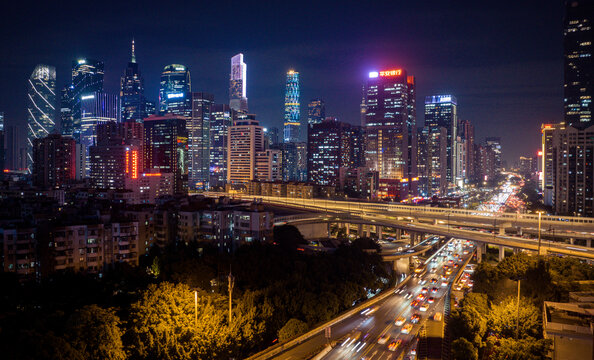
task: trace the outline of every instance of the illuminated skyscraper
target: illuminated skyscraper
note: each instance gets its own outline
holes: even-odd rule
[[[81,98],[86,95],[99,91],[103,91],[104,73],[104,63],[96,60],[81,58],[83,59],[74,60],[72,64],[72,83],[70,95],[71,99],[70,108],[72,112],[72,133],[76,140],[79,140],[81,129]]]
[[[210,149],[210,187],[223,187],[227,180],[227,157],[228,135],[229,127],[233,125],[234,112],[227,104],[216,104],[212,106],[210,127],[211,127],[210,136],[211,134]]]
[[[141,75],[138,64],[136,61],[134,39],[132,41],[131,59],[127,66],[124,77],[122,76],[120,84],[120,96],[122,103],[122,121],[133,121],[140,122],[148,116],[147,107],[147,102],[144,96],[144,81]]]
[[[455,97],[451,95],[438,95],[434,96],[427,96],[425,99],[425,126],[428,126],[430,129],[442,127],[446,128],[447,132],[447,181],[454,183],[456,171],[455,167],[456,161],[456,146],[458,118],[457,117],[457,101]]]
[[[309,102],[308,107],[308,124],[311,128],[312,125],[321,123],[326,118],[325,111],[325,104],[323,100],[319,99],[314,99]]]
[[[569,126],[573,126],[583,129],[593,124],[594,120],[592,115],[594,105],[592,104],[594,88],[594,66],[592,58],[594,54],[594,23],[594,2],[586,0],[567,0],[564,24],[564,98],[565,123]]]
[[[243,61],[243,54],[239,53],[231,58],[231,68],[230,79],[229,96],[230,100],[229,104],[230,108],[237,112],[246,113],[248,112],[248,107],[246,91],[246,78],[247,66]]]
[[[227,184],[240,184],[249,182],[256,178],[256,165],[257,153],[265,151],[263,129],[259,124],[254,115],[249,114],[240,116],[229,129],[227,161]]]
[[[143,160],[145,172],[168,173],[173,174],[174,188],[175,193],[180,194],[187,194],[188,187],[187,183],[188,177],[187,157],[188,141],[188,132],[186,126],[187,117],[173,114],[167,114],[163,116],[154,115],[144,119],[144,156]]]
[[[502,170],[502,155],[501,138],[499,137],[486,137],[485,140],[485,144],[492,149],[495,155],[495,160],[494,164],[495,168],[495,172],[498,172]]]
[[[36,66],[28,80],[27,107],[28,119],[27,124],[28,128],[27,143],[27,168],[30,173],[33,160],[32,148],[34,139],[42,138],[48,136],[53,130],[55,126],[56,102],[56,72],[55,67],[41,64]]]
[[[191,86],[190,73],[186,66],[177,64],[172,64],[164,67],[161,77],[159,95],[159,114],[170,113],[190,117],[192,112],[191,95]]]
[[[73,86],[69,84],[63,87],[61,91],[60,102],[60,131],[62,135],[73,136],[74,132],[74,124],[72,106],[72,96]]]
[[[214,102],[214,95],[207,93],[198,92],[191,94],[192,98],[192,109],[191,118],[187,121],[188,139],[188,154],[189,158],[188,167],[188,184],[190,189],[197,190],[207,190],[209,186],[210,170],[209,172],[211,144],[210,145],[211,116],[212,106]]]
[[[81,96],[81,115],[80,138],[80,142],[85,148],[87,156],[85,176],[88,176],[90,171],[89,147],[96,144],[96,129],[98,124],[109,122],[120,122],[120,100],[118,96],[109,94],[102,92],[95,92]]]
[[[286,84],[285,99],[284,124],[284,142],[299,142],[301,134],[300,133],[300,94],[299,73],[292,70],[287,72]]]
[[[408,181],[416,176],[416,119],[414,111],[415,104],[414,91],[414,77],[407,75],[405,70],[401,69],[377,71],[370,72],[365,89],[365,106],[361,108],[365,110],[365,158],[368,169],[379,172],[379,179]]]

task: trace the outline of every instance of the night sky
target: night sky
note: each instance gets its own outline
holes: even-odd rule
[[[519,155],[535,154],[540,141],[540,123],[562,121],[562,88],[563,76],[562,33],[563,4],[561,0],[511,1],[280,1],[189,1],[182,3],[167,1],[81,1],[70,3],[45,1],[37,3],[21,1],[3,5],[0,45],[0,111],[4,111],[8,123],[26,125],[26,82],[37,62],[56,66],[58,90],[69,81],[71,61],[80,56],[105,61],[105,91],[119,93],[119,80],[129,59],[131,37],[135,38],[137,60],[145,80],[145,96],[157,101],[159,77],[164,64],[179,63],[190,67],[193,91],[213,92],[216,103],[228,103],[228,84],[231,56],[241,51],[248,66],[247,74],[249,107],[264,126],[282,126],[285,72],[292,68],[300,72],[302,84],[302,121],[307,115],[307,101],[318,96],[326,101],[327,114],[358,125],[362,85],[369,71],[387,68],[404,68],[417,79],[417,125],[423,126],[423,102],[426,95],[449,93],[457,95],[460,117],[475,123],[477,142],[487,136],[502,136],[504,159],[512,163]]]

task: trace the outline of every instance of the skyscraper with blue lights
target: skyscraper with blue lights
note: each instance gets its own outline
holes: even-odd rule
[[[136,61],[134,40],[132,40],[131,57],[124,74],[121,79],[120,85],[120,96],[122,103],[121,112],[122,110],[122,121],[133,121],[140,122],[148,116],[147,106],[147,102],[144,96],[144,81],[141,75],[138,64]]]
[[[300,129],[301,125],[300,120],[300,92],[299,73],[292,70],[287,72],[286,84],[285,99],[284,124],[284,142],[300,142]]]
[[[159,114],[170,113],[190,117],[192,112],[191,95],[191,86],[190,71],[185,65],[175,64],[171,64],[164,67],[161,77],[159,95]]]

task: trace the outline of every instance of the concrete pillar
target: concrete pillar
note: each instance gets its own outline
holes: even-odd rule
[[[331,224],[329,221],[327,224],[327,237],[330,238],[331,236]]]
[[[370,238],[371,236],[371,225],[368,225],[364,228],[366,228],[366,237]]]
[[[415,232],[410,232],[410,245],[411,247],[415,246],[417,239],[417,233]]]
[[[357,227],[358,231],[357,229],[358,233],[357,236],[360,237],[360,238],[364,236],[363,233],[363,224],[358,224],[358,229]]]
[[[434,219],[433,221],[433,225],[438,225],[438,219]]]
[[[502,262],[501,261],[505,258],[505,248],[503,246],[499,246],[499,254],[498,261]]]
[[[592,244],[592,240],[591,239],[587,239],[586,242],[586,247],[590,248]]]
[[[477,242],[477,261],[478,263],[482,262],[483,257],[486,252],[486,245],[485,243]]]
[[[376,232],[378,239],[379,240],[383,240],[383,231],[382,226],[380,226],[376,225]]]
[[[396,228],[398,229],[395,229],[396,240],[398,240],[398,241],[402,239],[402,229]]]
[[[516,254],[520,253],[520,249],[518,248],[513,248],[513,253]]]
[[[349,223],[345,223],[346,227],[346,236],[349,237],[350,233],[350,225]]]
[[[498,230],[499,235],[505,235],[505,228],[504,226],[500,226],[499,225]]]
[[[517,234],[518,236],[522,236],[523,235],[523,231],[522,227],[519,227],[518,225],[517,230]]]

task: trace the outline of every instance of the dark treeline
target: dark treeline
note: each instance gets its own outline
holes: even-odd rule
[[[392,285],[393,279],[386,271],[379,255],[363,251],[369,245],[360,240],[338,248],[335,252],[307,254],[298,247],[304,240],[294,227],[285,226],[275,229],[275,244],[252,244],[241,247],[233,254],[222,254],[213,246],[195,243],[175,245],[161,251],[154,249],[138,267],[118,266],[100,276],[70,273],[61,273],[34,283],[21,283],[11,274],[1,274],[0,350],[4,358],[17,359],[212,359],[243,358],[276,342],[287,340],[321,322],[329,319],[367,297],[367,293]],[[234,276],[232,320],[228,315],[228,277],[230,270]],[[198,310],[195,314],[195,291],[197,291]]]

